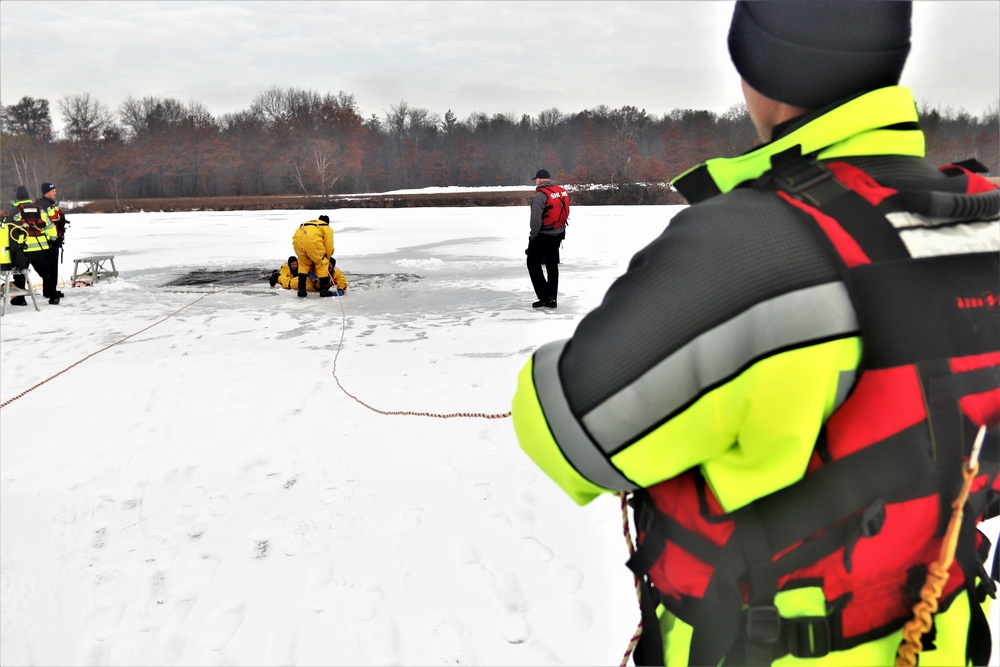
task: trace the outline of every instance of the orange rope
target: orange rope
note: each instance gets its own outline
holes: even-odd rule
[[[136,336],[173,317],[187,308],[207,297],[241,286],[257,281],[251,281],[230,286],[214,292],[206,293],[159,320],[127,336],[83,357],[69,366],[36,384],[24,391],[0,404],[0,410],[36,389],[56,378],[89,359],[105,351]]]
[[[636,596],[639,603],[640,611],[640,619],[636,629],[628,645],[620,663],[620,667],[626,667],[640,639],[643,629],[643,625],[641,613],[642,606],[641,591],[641,584],[638,576],[633,574],[635,584]],[[630,557],[635,555],[635,548],[631,533],[628,514],[628,495],[625,491],[617,494],[621,500],[623,530]]]
[[[971,485],[979,470],[978,456],[987,429],[983,425],[979,431],[968,463],[963,470],[963,485],[961,491],[952,504],[953,511],[944,537],[940,547],[938,559],[929,566],[925,582],[920,592],[921,600],[913,606],[913,618],[906,623],[903,630],[903,641],[898,650],[895,665],[899,667],[912,667],[916,665],[918,656],[922,649],[922,636],[932,628],[932,615],[938,611],[938,602],[949,577],[949,570],[953,562],[963,516],[963,509],[970,491]]]
[[[385,416],[418,416],[447,419],[452,418],[467,418],[500,419],[511,417],[511,412],[499,413],[477,413],[467,412],[439,413],[403,410],[388,411],[377,408],[365,402],[347,390],[342,384],[337,375],[337,362],[342,349],[346,330],[346,316],[342,299],[338,294],[337,298],[342,312],[342,325],[341,334],[336,353],[334,358],[332,372],[335,382],[342,392],[359,404],[371,411]]]

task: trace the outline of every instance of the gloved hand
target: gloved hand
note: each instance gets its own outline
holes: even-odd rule
[[[63,243],[63,238],[57,238],[49,240],[49,244],[50,248],[58,248],[62,247]]]
[[[343,296],[345,292],[345,290],[338,288],[336,291],[337,295],[339,296]]]
[[[273,271],[268,280],[271,287],[274,287],[278,281],[279,275],[279,271]]]

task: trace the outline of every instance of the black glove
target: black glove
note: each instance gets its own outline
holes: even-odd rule
[[[279,275],[279,271],[276,270],[272,272],[269,278],[269,283],[271,287],[274,287],[278,281]]]
[[[61,238],[50,239],[49,244],[50,248],[58,248],[62,247],[63,243],[63,239]]]

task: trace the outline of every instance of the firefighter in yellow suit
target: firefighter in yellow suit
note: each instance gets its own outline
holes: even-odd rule
[[[301,224],[293,235],[292,241],[298,262],[298,273],[297,296],[307,297],[307,279],[310,272],[314,273],[319,281],[320,297],[331,297],[335,295],[330,289],[330,261],[333,257],[334,249],[334,236],[328,215],[321,215],[317,219]]]
[[[298,259],[294,256],[290,256],[287,262],[282,265],[280,269],[273,272],[269,280],[272,287],[279,284],[286,289],[298,289],[299,280],[298,273]],[[334,284],[339,295],[343,295],[348,288],[348,283],[340,269],[334,266],[334,262],[332,259],[330,263],[332,276],[331,292],[333,289]],[[306,291],[320,291],[320,280],[309,275],[306,282]]]

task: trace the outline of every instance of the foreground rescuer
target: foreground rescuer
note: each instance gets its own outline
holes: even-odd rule
[[[986,440],[964,509],[954,557],[933,615],[915,641],[921,665],[986,664],[990,655],[990,630],[983,611],[996,589],[982,565],[992,546],[975,524],[997,512],[1000,396],[1000,192],[978,175],[975,160],[936,168],[923,160],[924,144],[911,91],[897,86],[909,49],[911,4],[902,2],[737,2],[728,42],[762,146],[736,158],[707,160],[673,182],[693,205],[677,214],[661,236],[638,253],[596,310],[582,320],[572,338],[541,346],[523,369],[513,403],[513,421],[522,449],[580,505],[606,492],[630,492],[640,544],[629,566],[641,579],[644,626],[636,662],[676,665],[815,664],[887,665],[906,658],[903,631],[941,546],[977,432],[984,428]]]

